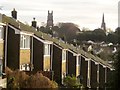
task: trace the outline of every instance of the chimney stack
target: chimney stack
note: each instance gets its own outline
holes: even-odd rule
[[[15,9],[15,7],[11,13],[12,14],[12,18],[17,19],[17,11]]]
[[[37,21],[36,23],[35,18],[33,18],[32,25],[34,28],[37,28]]]

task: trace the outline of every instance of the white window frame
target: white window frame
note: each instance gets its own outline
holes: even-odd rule
[[[44,56],[50,56],[50,44],[46,44],[45,42],[44,47]]]
[[[66,54],[66,50],[62,50],[62,62],[66,62],[67,55]]]
[[[4,27],[0,25],[0,40],[3,40],[4,36],[2,35],[4,35],[3,31],[4,33],[3,28]]]
[[[22,34],[20,35],[20,49],[30,49],[30,36],[29,35],[24,35],[24,34]],[[21,46],[21,40],[22,40],[22,46]],[[27,47],[26,47],[26,43],[28,43]],[[27,38],[29,41],[26,42]],[[23,40],[22,39],[23,39]]]

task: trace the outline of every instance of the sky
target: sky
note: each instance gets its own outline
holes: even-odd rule
[[[38,24],[39,25],[40,25],[47,22],[47,18],[48,10],[53,10],[54,25],[55,24],[57,24],[59,22],[69,22],[74,23],[78,25],[81,30],[83,27],[88,28],[91,30],[102,27],[101,26],[103,12],[105,19],[106,27],[111,29],[114,31],[118,26],[118,1],[120,0],[0,0],[0,7],[3,9],[0,9],[0,13],[2,13],[6,15],[11,16],[11,12],[13,9],[14,8],[17,10],[18,14],[18,20],[19,20],[25,23],[31,24],[31,22],[33,19],[33,17],[35,17]]]

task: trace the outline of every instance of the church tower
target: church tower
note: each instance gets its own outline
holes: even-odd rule
[[[106,33],[106,26],[104,18],[104,12],[103,14],[102,20],[101,29],[104,30]]]
[[[47,26],[48,28],[52,28],[53,26],[53,11],[49,12],[51,11],[48,11],[47,22]]]

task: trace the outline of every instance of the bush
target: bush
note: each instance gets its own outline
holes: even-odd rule
[[[58,86],[56,82],[54,81],[52,81],[48,78],[42,75],[43,74],[38,72],[34,75],[30,75],[32,76],[27,75],[25,72],[17,70],[13,71],[8,68],[6,68],[7,83],[7,87],[10,88],[57,88]]]
[[[63,80],[65,86],[69,88],[79,88],[83,85],[79,83],[81,82],[74,76],[66,76]]]

